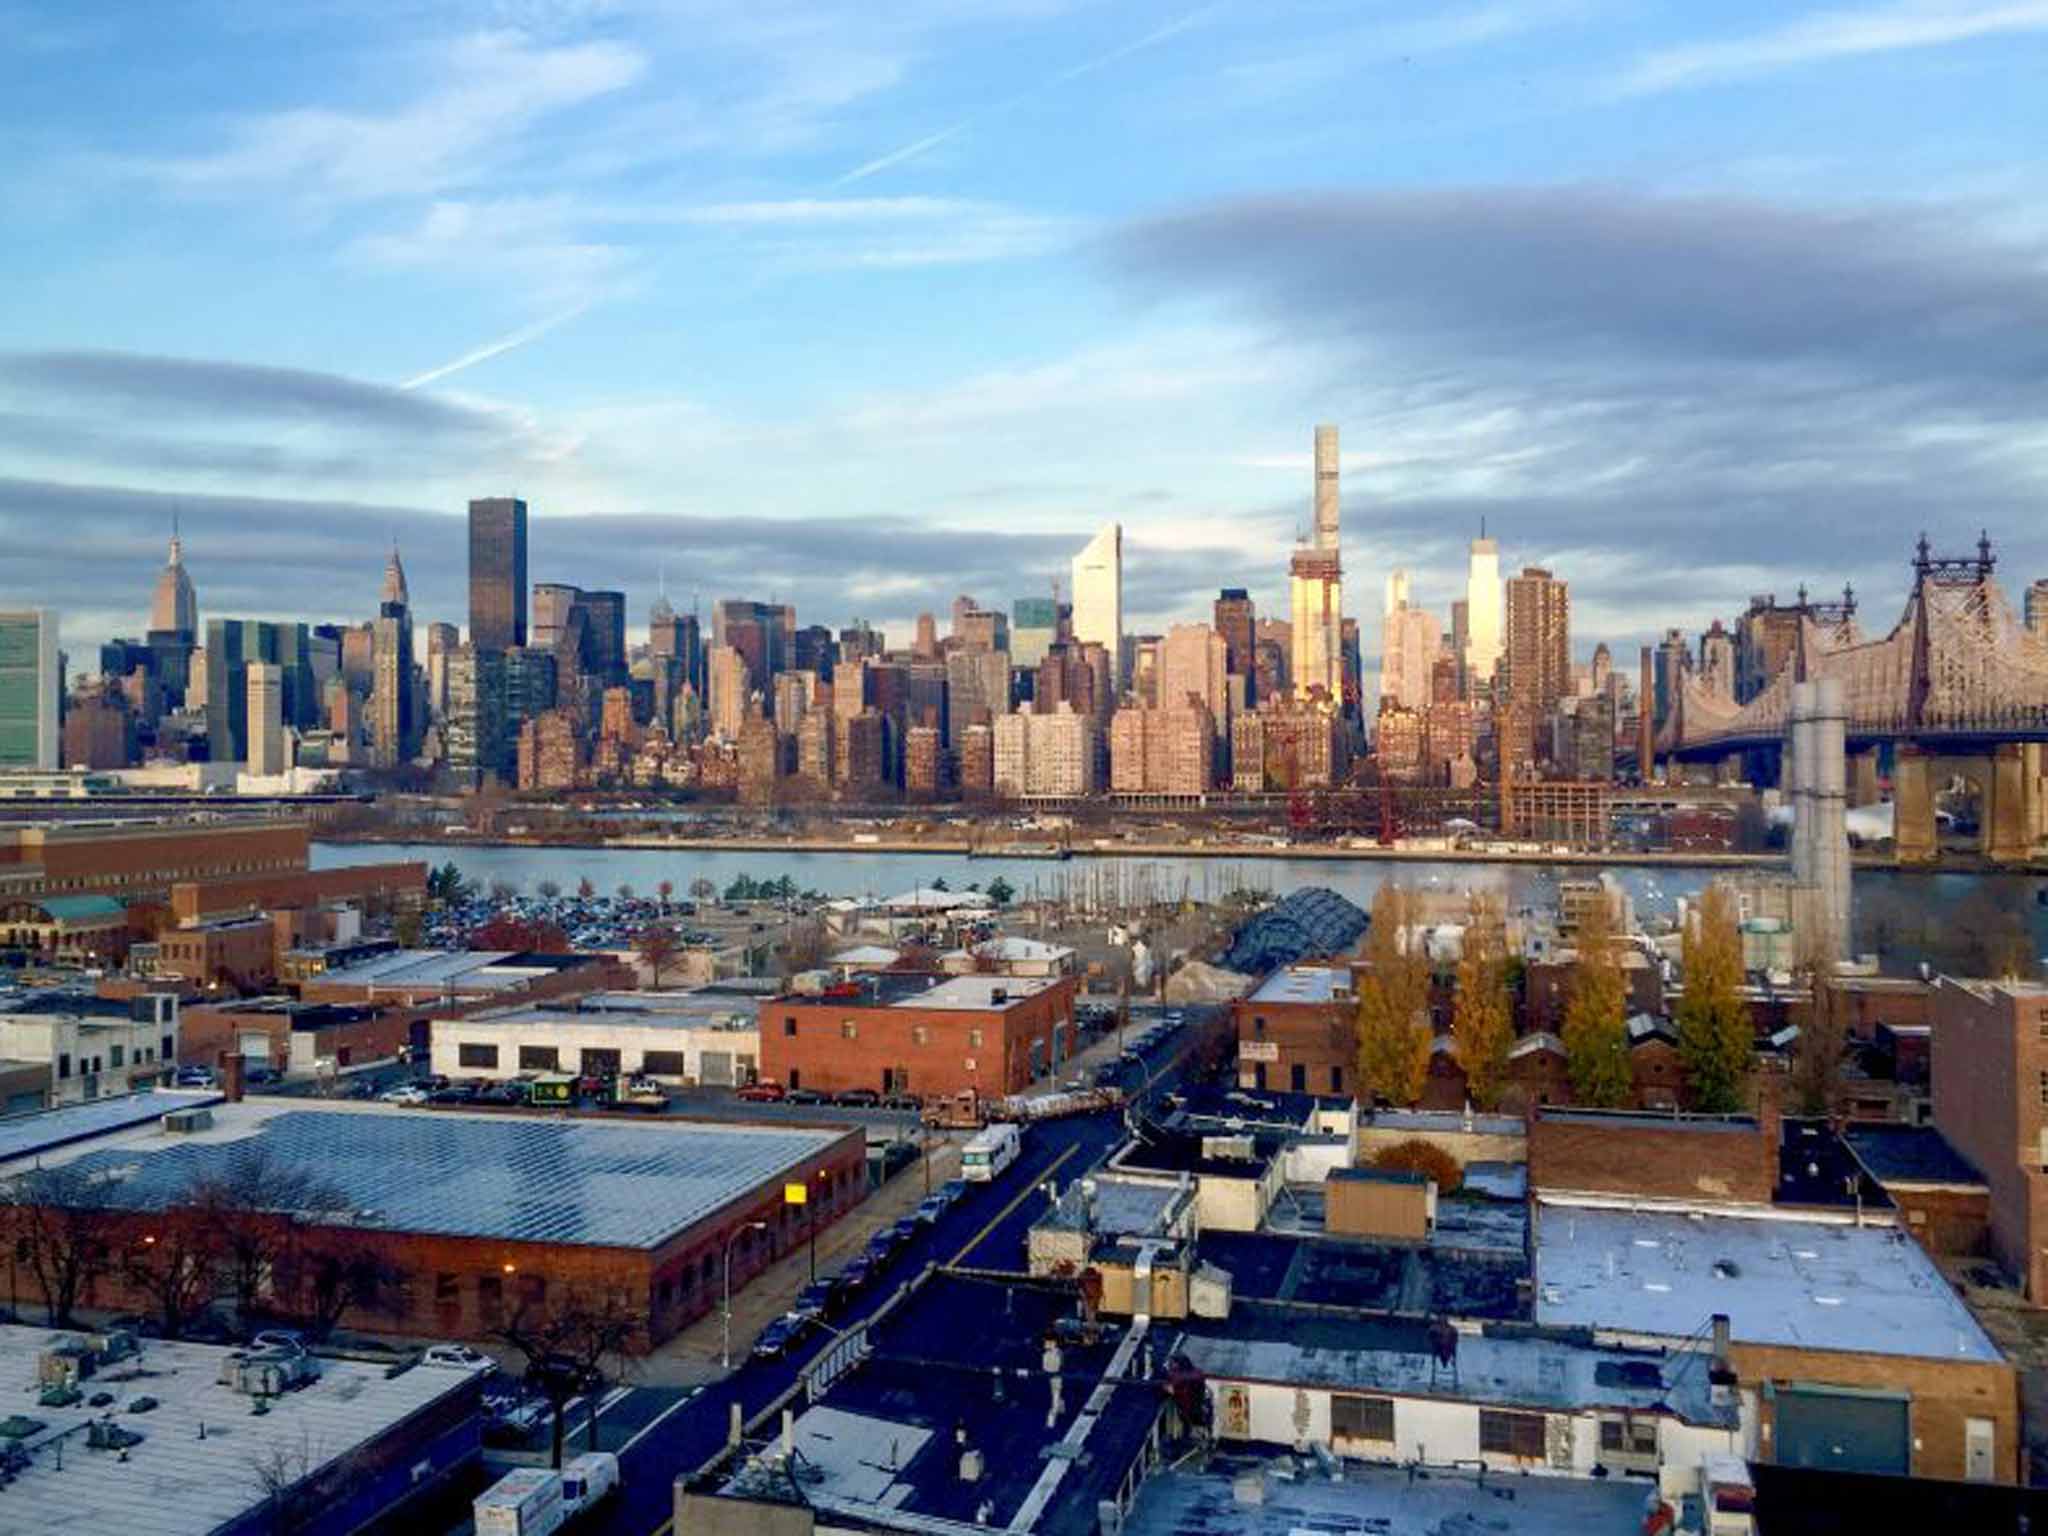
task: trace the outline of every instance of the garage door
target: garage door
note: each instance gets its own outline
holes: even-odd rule
[[[707,1050],[700,1053],[700,1082],[707,1085],[730,1085],[734,1082],[733,1067],[733,1056],[731,1052],[716,1052]]]
[[[271,1047],[271,1037],[265,1032],[241,1032],[239,1036],[239,1053],[246,1059],[252,1059],[267,1063],[270,1057]]]
[[[1810,1386],[1777,1388],[1775,1422],[1776,1460],[1784,1465],[1845,1471],[1904,1475],[1910,1471],[1909,1399],[1904,1395]]]

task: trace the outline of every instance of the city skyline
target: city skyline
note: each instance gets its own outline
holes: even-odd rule
[[[1625,641],[1736,609],[1752,592],[1853,582],[1885,608],[1906,583],[1895,556],[1938,506],[1997,533],[2014,576],[2044,566],[2025,379],[2034,364],[2033,79],[2044,22],[2030,7],[1887,4],[1799,12],[1727,6],[1708,18],[1533,3],[1361,23],[1304,7],[777,9],[772,24],[562,4],[362,24],[348,9],[241,24],[200,3],[169,40],[31,5],[10,73],[6,191],[22,226],[0,338],[0,541],[12,602],[56,606],[83,643],[133,629],[128,592],[155,573],[176,512],[215,613],[353,618],[390,532],[412,553],[417,612],[451,617],[463,502],[516,493],[534,507],[534,577],[626,589],[635,619],[648,607],[646,552],[668,556],[672,597],[773,588],[805,612],[901,626],[959,592],[1037,594],[1094,526],[1123,523],[1132,630],[1200,616],[1219,584],[1248,584],[1264,613],[1283,607],[1285,555],[1308,522],[1301,422],[1344,425],[1348,573],[1356,591],[1405,566],[1421,604],[1444,610],[1482,516],[1512,569],[1539,564],[1575,581],[1574,637]],[[51,524],[93,528],[90,556],[50,549]],[[116,105],[155,90],[146,141]]]

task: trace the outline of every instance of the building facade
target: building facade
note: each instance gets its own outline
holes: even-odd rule
[[[499,653],[527,642],[528,510],[523,498],[500,497],[471,500],[468,510],[469,554],[469,644],[482,652]]]

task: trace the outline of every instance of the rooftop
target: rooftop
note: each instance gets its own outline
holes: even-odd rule
[[[140,1352],[93,1376],[86,1390],[113,1394],[111,1406],[43,1407],[33,1386],[41,1352],[68,1334],[9,1324],[0,1328],[0,1412],[40,1422],[42,1428],[16,1442],[29,1454],[0,1503],[0,1534],[43,1536],[62,1529],[118,1533],[122,1536],[204,1536],[251,1512],[267,1496],[255,1466],[267,1456],[310,1459],[309,1473],[355,1450],[442,1397],[475,1389],[470,1373],[420,1368],[389,1376],[386,1365],[322,1359],[314,1383],[270,1399],[267,1414],[251,1415],[252,1399],[216,1381],[226,1347],[142,1339]],[[123,1458],[86,1449],[85,1425],[105,1416],[143,1437]],[[158,1405],[142,1414],[128,1410],[143,1395]]]
[[[1333,967],[1292,965],[1278,970],[1265,980],[1250,996],[1249,1001],[1256,1003],[1329,1004],[1335,1001],[1340,990],[1349,991],[1351,980],[1349,970]]]
[[[475,991],[512,989],[559,971],[570,965],[583,963],[584,958],[501,951],[449,951],[425,949],[399,949],[377,954],[356,963],[329,970],[321,979],[324,984],[363,985],[419,989],[445,987]]]
[[[1105,1235],[1151,1235],[1164,1231],[1171,1213],[1185,1192],[1179,1184],[1106,1177],[1073,1180],[1061,1192],[1059,1198],[1035,1225],[1056,1230],[1080,1230],[1084,1227]],[[1090,1207],[1084,1224],[1083,1199],[1088,1199]]]
[[[135,1017],[133,1000],[128,998],[107,998],[72,988],[53,988],[42,990],[0,994],[0,1017],[50,1016],[64,1018],[87,1018],[129,1021]]]
[[[1584,1337],[1539,1333],[1525,1324],[1505,1323],[1458,1330],[1456,1368],[1437,1365],[1426,1320],[1355,1316],[1276,1303],[1254,1302],[1235,1306],[1228,1321],[1188,1319],[1181,1348],[1212,1378],[1444,1399],[1511,1407],[1568,1411],[1602,1408],[1667,1411],[1693,1424],[1732,1428],[1738,1409],[1711,1405],[1705,1362],[1697,1352],[1615,1348],[1593,1344]]]
[[[1657,1207],[1541,1199],[1534,1210],[1537,1321],[1636,1336],[1688,1337],[1718,1311],[1731,1317],[1732,1337],[1741,1342],[1909,1357],[1998,1361],[1999,1352],[1920,1247],[1894,1225],[1857,1225],[1853,1219],[1732,1214],[1676,1205]]]
[[[1377,1536],[1445,1536],[1458,1532],[1513,1532],[1515,1536],[1587,1536],[1640,1530],[1644,1487],[1624,1479],[1480,1478],[1435,1468],[1426,1479],[1413,1479],[1405,1469],[1347,1462],[1342,1483],[1331,1482],[1292,1455],[1276,1450],[1271,1455],[1237,1454],[1213,1456],[1201,1471],[1182,1467],[1157,1474],[1144,1484],[1123,1527],[1126,1536],[1298,1536],[1302,1533],[1372,1532]],[[1267,1469],[1285,1469],[1288,1475],[1265,1477],[1261,1503],[1237,1503],[1233,1480]]]
[[[1623,1130],[1668,1130],[1694,1133],[1755,1135],[1760,1131],[1759,1122],[1753,1117],[1741,1115],[1712,1115],[1649,1110],[1546,1107],[1537,1110],[1537,1119],[1547,1122],[1593,1126],[1600,1125]]]
[[[609,1023],[682,1029],[757,1027],[756,999],[730,993],[605,991],[570,1000],[496,1008],[462,1021],[463,1026],[545,1024],[599,1026]]]
[[[1784,1205],[1829,1206],[1844,1209],[1891,1210],[1894,1203],[1824,1120],[1786,1118],[1782,1123],[1777,1186],[1773,1193],[1773,1203]]]
[[[1417,1317],[1438,1315],[1469,1319],[1510,1319],[1525,1316],[1518,1286],[1528,1275],[1519,1247],[1488,1254],[1415,1245],[1271,1233],[1204,1232],[1197,1241],[1197,1257],[1231,1273],[1233,1295],[1240,1300],[1270,1300],[1352,1308]]]
[[[77,1164],[116,1176],[121,1204],[156,1209],[174,1200],[198,1175],[226,1175],[258,1149],[293,1166],[311,1169],[342,1192],[366,1227],[459,1237],[644,1249],[653,1248],[828,1147],[844,1132],[706,1122],[627,1122],[405,1109],[369,1104],[292,1107],[301,1101],[264,1098],[216,1108],[213,1130],[171,1135],[155,1124],[75,1152]]]
[[[1223,969],[1256,976],[1314,957],[1336,957],[1349,951],[1365,933],[1370,921],[1364,910],[1328,887],[1301,887],[1245,923],[1235,934],[1230,948],[1219,962]]]
[[[1210,1134],[1169,1131],[1154,1126],[1139,1135],[1116,1154],[1111,1166],[1116,1168],[1223,1178],[1263,1178],[1274,1160],[1282,1154],[1286,1139],[1282,1134],[1264,1129]],[[1238,1155],[1218,1144],[1249,1142],[1249,1155]]]
[[[974,974],[949,977],[928,988],[893,1000],[889,1006],[906,1008],[1001,1011],[1024,999],[1035,996],[1058,984],[1054,979]]]
[[[33,904],[41,908],[51,920],[59,922],[77,922],[120,918],[126,914],[125,904],[111,896],[92,894],[47,896],[36,898]]]
[[[218,1092],[152,1090],[0,1119],[0,1168],[13,1161],[120,1130],[158,1122],[164,1114],[176,1110],[218,1104],[223,1098]]]
[[[1981,1175],[1953,1148],[1937,1128],[1887,1124],[1852,1124],[1844,1131],[1843,1140],[1870,1175],[1887,1184],[1948,1184],[1983,1187]]]
[[[1519,1115],[1473,1113],[1451,1110],[1378,1109],[1361,1118],[1362,1128],[1409,1133],[1458,1133],[1467,1132],[1492,1136],[1524,1137],[1525,1121]]]
[[[983,909],[994,906],[992,899],[978,891],[956,891],[925,887],[920,887],[887,899],[880,904],[886,909],[904,911],[947,911],[965,908]]]
[[[1003,935],[974,946],[973,951],[976,955],[997,960],[1013,962],[1033,961],[1046,962],[1056,961],[1072,956],[1075,952],[1071,947],[1053,944],[1019,935]]]

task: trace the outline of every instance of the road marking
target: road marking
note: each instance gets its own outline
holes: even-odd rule
[[[699,1393],[694,1390],[686,1393],[635,1433],[619,1448],[618,1455],[622,1457],[670,1416],[689,1404]]]
[[[1031,1181],[956,1253],[946,1267],[956,1266],[1027,1198],[1038,1191],[1040,1184],[1082,1148],[1077,1142],[1068,1148]]]

